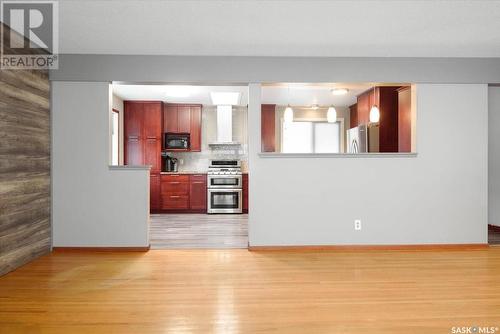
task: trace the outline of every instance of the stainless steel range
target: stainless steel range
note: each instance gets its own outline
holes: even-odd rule
[[[208,200],[208,213],[242,213],[242,181],[241,162],[238,160],[211,160],[209,165],[207,194]]]

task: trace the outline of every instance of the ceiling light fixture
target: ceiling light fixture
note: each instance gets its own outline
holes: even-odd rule
[[[190,96],[191,92],[191,88],[188,86],[167,86],[166,95],[167,97],[180,98],[184,98]]]
[[[239,103],[241,94],[238,92],[211,92],[210,94],[212,102],[215,105],[238,105]]]
[[[294,114],[293,110],[290,105],[290,103],[288,103],[288,104],[284,112],[284,119],[285,123],[292,123],[294,118]],[[288,84],[288,102],[291,102],[290,101],[290,87]]]
[[[337,120],[337,114],[336,109],[332,106],[331,105],[328,109],[327,114],[327,121],[330,123],[335,123]]]
[[[349,90],[346,88],[335,88],[331,90],[332,95],[338,96],[347,94]]]
[[[374,103],[371,108],[369,114],[369,121],[372,123],[378,123],[380,119],[380,111],[377,105]],[[375,85],[374,87],[374,102],[375,100]]]

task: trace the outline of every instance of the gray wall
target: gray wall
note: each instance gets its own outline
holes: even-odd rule
[[[109,169],[109,112],[111,105],[110,85],[105,82],[100,83],[76,82],[53,82],[52,116],[53,142],[52,152],[53,166],[53,247],[102,247],[122,246],[127,247],[145,247],[149,245],[149,170],[123,167],[115,169]]]
[[[197,57],[81,56],[62,57],[61,70],[51,72],[52,79],[81,81],[120,80],[133,82],[214,83],[282,81],[309,82],[375,82],[421,82],[417,87],[417,156],[391,157],[269,158],[259,155],[260,147],[260,84],[251,84],[248,117],[249,138],[250,198],[249,232],[251,245],[388,244],[455,243],[485,243],[487,239],[487,125],[488,108],[487,83],[500,82],[500,59],[365,59],[230,57]],[[80,121],[80,128],[71,131],[80,135],[93,131],[98,134],[99,142],[78,142],[78,150],[94,152],[65,169],[62,173],[85,172],[85,187],[76,189],[90,195],[105,192],[112,182],[113,174],[105,174],[103,170],[93,172],[87,168],[86,161],[97,156],[104,167],[108,151],[100,152],[101,147],[108,147],[101,136],[108,138],[108,128],[95,127],[99,117],[93,114],[63,119],[53,126],[62,128],[73,119]],[[95,242],[95,229],[103,228],[113,236],[98,242],[116,244],[131,237],[127,230],[122,231],[115,220],[114,212],[106,209],[114,206],[100,198],[88,205],[99,212],[91,217],[100,223],[87,227],[85,219],[74,220],[67,229],[63,223],[79,207],[72,197],[66,204],[53,208],[59,219],[53,234],[68,236],[82,228],[88,233],[64,242]],[[134,204],[134,200],[145,201],[148,181],[144,174],[134,181],[132,173],[124,176],[122,182],[132,182],[140,194],[123,193],[112,203],[121,209]],[[53,100],[63,102],[64,108],[73,108],[81,98],[78,84],[72,83],[58,83]],[[84,83],[84,103],[75,108],[82,114],[98,107],[91,101],[102,100],[103,83]],[[363,220],[363,231],[354,232],[353,220],[358,218]],[[144,217],[141,215],[127,222],[145,227]],[[68,141],[64,136],[54,141]],[[53,197],[65,200],[60,193]],[[61,163],[72,159],[59,158]],[[449,83],[480,83],[470,85]],[[72,154],[68,148],[63,151]]]
[[[489,172],[488,213],[489,215],[488,220],[489,224],[500,226],[500,137],[500,87],[490,87],[489,90],[489,146]]]
[[[266,157],[260,154],[260,136],[256,136],[260,128],[260,85],[250,85],[249,114],[250,207],[249,240],[251,246],[288,245],[374,244],[412,244],[487,243],[487,145],[488,85],[422,84],[417,86],[418,155],[414,157],[386,157],[288,158]],[[354,219],[362,219],[362,231],[354,231]]]
[[[151,82],[218,84],[261,82],[397,82],[419,83],[500,83],[500,58],[360,58],[294,57],[259,57],[187,56],[144,56],[106,55],[59,55],[59,69],[50,72],[51,80]]]

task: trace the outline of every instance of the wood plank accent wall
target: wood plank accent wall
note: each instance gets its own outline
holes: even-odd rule
[[[51,244],[50,199],[50,112],[49,106],[50,94],[50,86],[48,78],[48,71],[14,70],[0,70],[0,276],[50,251]]]

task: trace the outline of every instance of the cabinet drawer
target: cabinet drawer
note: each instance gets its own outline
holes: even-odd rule
[[[168,193],[180,195],[188,195],[189,191],[189,182],[173,181],[169,181],[163,182],[162,180],[161,185],[161,190],[162,194]]]
[[[161,175],[161,181],[164,182],[174,181],[175,182],[189,182],[189,175],[173,174],[167,174],[165,175]]]
[[[190,177],[191,182],[198,182],[196,181],[206,182],[207,177],[206,174],[191,174]]]
[[[189,196],[187,195],[165,194],[162,194],[162,209],[188,209],[189,207]]]

